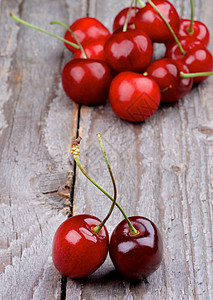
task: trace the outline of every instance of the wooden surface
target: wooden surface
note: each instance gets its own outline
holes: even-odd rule
[[[49,25],[51,20],[59,20],[70,25],[75,19],[88,15],[99,18],[111,31],[113,18],[120,9],[128,5],[130,1],[78,0],[0,0],[0,23],[0,187],[0,295],[1,299],[131,299],[213,299],[212,236],[213,150],[213,78],[210,78],[195,88],[175,106],[169,108],[161,107],[157,113],[145,123],[134,125],[116,118],[109,105],[92,108],[84,107],[80,108],[68,99],[62,89],[60,75],[63,65],[73,57],[61,42],[18,24],[9,17],[10,11],[30,22],[63,36],[64,29],[56,25]],[[79,133],[83,139],[81,145],[81,161],[88,171],[108,192],[113,193],[111,182],[95,137],[98,132],[102,133],[104,141],[118,187],[118,199],[128,215],[142,215],[153,220],[161,231],[164,243],[164,260],[158,271],[149,277],[147,282],[134,283],[123,279],[115,272],[109,257],[100,269],[86,279],[78,280],[62,278],[53,265],[51,255],[52,240],[54,233],[61,222],[67,218],[67,213],[91,213],[103,219],[111,203],[85,179],[78,169],[75,171],[73,161],[70,155],[71,140]],[[213,33],[212,19],[213,9],[211,0],[202,1],[194,0],[195,8],[195,17],[205,22]],[[71,169],[75,178],[71,198],[73,205],[56,195],[57,188],[65,182],[67,173]],[[190,13],[189,1],[177,0],[172,2],[183,17],[189,17]],[[110,233],[122,218],[119,211],[115,208],[111,221],[106,224]],[[155,58],[162,54],[162,47],[156,47]],[[212,34],[209,50],[213,51],[213,38]]]

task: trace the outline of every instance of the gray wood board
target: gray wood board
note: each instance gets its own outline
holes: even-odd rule
[[[71,54],[65,51],[63,43],[19,24],[9,17],[10,11],[25,20],[63,36],[65,29],[56,25],[50,25],[50,20],[63,20],[67,23],[74,21],[76,17],[85,11],[86,1],[78,1],[70,12],[65,1],[2,1],[1,6],[0,61],[1,90],[0,94],[1,112],[0,122],[1,134],[0,152],[1,158],[0,171],[1,175],[0,186],[1,195],[0,214],[1,221],[0,256],[1,263],[0,290],[1,299],[49,299],[60,298],[61,290],[61,276],[53,266],[51,257],[52,239],[55,231],[61,222],[66,219],[66,207],[63,200],[56,195],[56,190],[66,179],[67,172],[72,166],[70,162],[69,151],[71,140],[76,134],[78,107],[65,97],[61,84],[60,72],[65,62],[71,59]]]
[[[71,23],[76,19],[87,14],[100,20],[111,30],[113,18],[119,10],[128,5],[130,1],[67,1],[46,0],[42,1],[5,1],[1,1],[0,30],[0,112],[0,153],[1,157],[0,204],[1,229],[0,242],[0,296],[4,299],[61,299],[61,276],[53,266],[51,256],[52,238],[57,227],[64,220],[70,208],[63,199],[57,196],[55,191],[66,179],[66,174],[69,169],[74,170],[72,159],[69,154],[71,139],[76,136],[78,119],[78,107],[65,96],[61,86],[60,73],[65,63],[73,57],[64,47],[63,43],[18,24],[9,18],[10,11],[34,24],[45,28],[62,36],[65,30],[57,25],[49,25],[50,20],[60,20],[66,23]],[[212,233],[213,143],[212,136],[213,130],[212,77],[196,87],[174,107],[161,107],[155,115],[144,123],[134,125],[116,118],[109,105],[92,108],[82,107],[80,111],[79,132],[83,139],[80,146],[82,163],[91,175],[109,192],[113,193],[112,185],[96,139],[96,133],[101,132],[118,187],[118,200],[128,215],[142,215],[153,220],[162,232],[165,252],[163,262],[159,270],[148,278],[148,282],[133,283],[123,279],[116,273],[109,257],[100,269],[86,279],[78,280],[68,279],[66,286],[62,290],[67,299],[213,299],[212,258]],[[74,194],[73,213],[91,213],[103,219],[111,203],[77,170]],[[210,0],[204,2],[195,0],[195,18],[202,20],[212,29],[212,20],[213,10]],[[189,1],[177,0],[172,2],[183,17],[188,17],[190,13]],[[122,217],[120,212],[116,208],[107,226],[110,234]],[[155,58],[162,54],[162,47],[156,47]],[[213,50],[212,39],[209,48]]]

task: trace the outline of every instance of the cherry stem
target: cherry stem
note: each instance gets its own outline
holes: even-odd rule
[[[138,0],[137,1],[142,9],[143,8],[146,6],[146,3],[142,2],[144,1]]]
[[[213,72],[202,72],[192,73],[188,73],[180,72],[181,79],[182,78],[193,78],[197,77],[208,76],[213,75]]]
[[[159,15],[165,23],[170,31],[178,46],[182,55],[186,54],[185,53],[185,52],[180,42],[177,37],[177,36],[172,28],[168,22],[165,18],[161,13],[155,4],[150,0],[148,0],[148,2]],[[138,1],[141,6],[141,0],[138,0]],[[143,2],[142,3],[143,5]]]
[[[93,229],[94,232],[98,234],[99,233],[101,229],[109,218],[114,208],[116,202],[117,194],[117,190],[115,181],[110,165],[107,157],[106,154],[103,143],[100,132],[97,136],[102,152],[106,163],[108,168],[113,185],[114,191],[114,197],[113,202],[107,215],[104,219],[99,225],[94,228]]]
[[[190,0],[191,12],[191,18],[190,25],[187,30],[187,31],[189,34],[193,34],[194,30],[193,29],[194,13],[194,9],[193,0]]]
[[[133,4],[134,0],[131,0],[131,1],[127,15],[125,22],[123,26],[123,32],[126,32],[127,30],[129,19],[130,19],[131,11]]]
[[[37,26],[31,24],[21,19],[15,15],[11,13],[10,12],[10,16],[15,20],[24,25],[34,29],[38,31],[40,31],[60,40],[66,43],[71,45],[72,46],[77,49],[79,49],[79,46],[63,38],[51,33],[44,29]]]
[[[51,21],[50,24],[57,24],[64,27],[65,28],[69,31],[75,40],[77,44],[78,45],[84,59],[87,59],[87,57],[83,48],[77,37],[74,32],[70,29],[70,27],[63,23],[58,21]]]
[[[98,135],[97,133],[97,137],[101,148],[102,153],[104,158],[109,172],[112,180],[114,186],[115,181],[114,183],[114,177],[107,157],[106,154],[103,144],[100,132]],[[126,215],[123,210],[120,211],[123,213],[124,217],[126,220],[129,226],[130,230],[130,234],[134,236],[134,235],[138,234],[138,232],[134,227],[127,216]],[[114,206],[116,203],[112,206],[114,207]]]
[[[101,187],[90,177],[83,167],[80,160],[80,151],[79,146],[81,138],[79,137],[72,143],[72,147],[71,152],[73,154],[74,158],[75,161],[81,171],[90,182],[91,182],[102,192],[112,201],[114,201],[114,198],[110,195]],[[115,204],[119,209],[123,215],[127,222],[129,226],[131,235],[135,235],[139,233],[138,232],[134,227],[126,215],[124,211],[117,201],[115,201]],[[105,150],[104,151],[105,153]],[[108,164],[107,165],[108,167]]]
[[[162,93],[168,91],[171,87],[172,89],[172,85],[169,85],[169,86],[159,91]]]
[[[136,16],[137,10],[137,0],[135,0],[134,11],[134,16]]]

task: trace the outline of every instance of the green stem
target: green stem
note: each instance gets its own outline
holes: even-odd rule
[[[137,1],[142,9],[143,8],[147,5],[142,1],[140,0],[137,0]]]
[[[74,158],[75,161],[81,171],[90,182],[91,182],[102,192],[112,201],[115,199],[110,195],[100,186],[89,176],[83,167],[80,160],[80,151],[79,147],[80,139],[76,139],[72,144],[72,148],[71,153],[73,154]],[[116,200],[115,204],[119,209],[123,215],[127,222],[129,226],[131,235],[136,235],[138,232],[133,226],[128,218],[125,213],[121,206],[119,205],[117,201]]]
[[[175,33],[174,31],[168,22],[165,18],[161,13],[154,3],[150,0],[148,0],[148,2],[153,8],[160,16],[166,24],[175,40],[179,48],[182,55],[186,54],[185,53],[185,52]],[[141,0],[137,0],[139,1]]]
[[[204,76],[208,76],[213,75],[213,72],[204,72],[190,73],[186,73],[180,72],[181,79],[182,78],[192,78]]]
[[[99,225],[94,228],[93,229],[94,232],[98,234],[99,233],[101,229],[109,218],[114,208],[116,201],[117,194],[117,190],[113,174],[107,157],[106,154],[103,143],[101,136],[101,134],[97,134],[97,136],[102,152],[106,163],[108,168],[113,185],[114,191],[114,197],[113,202],[107,215],[104,219]]]
[[[127,15],[123,28],[123,32],[126,32],[127,30],[128,23],[130,18],[131,12],[131,11],[133,4],[134,0],[131,0],[131,1]]]
[[[134,9],[134,16],[136,16],[137,10],[137,0],[135,0]]]
[[[161,93],[165,92],[171,88],[172,88],[172,85],[169,85],[169,86],[165,88],[162,90],[160,90]]]
[[[21,19],[14,15],[15,14],[10,13],[10,16],[15,20],[24,25],[34,29],[41,32],[48,34],[48,35],[58,39],[72,46],[77,49],[79,49],[79,46],[63,38],[51,33],[46,30],[39,27],[31,24]]]
[[[68,30],[71,34],[75,40],[80,49],[81,52],[84,59],[87,59],[87,57],[83,48],[77,37],[74,32],[70,29],[70,27],[63,23],[58,21],[51,21],[50,24],[56,24],[62,26]]]
[[[191,12],[191,19],[189,29],[188,27],[187,31],[189,34],[193,34],[194,30],[193,29],[194,13],[194,9],[193,0],[190,0]]]

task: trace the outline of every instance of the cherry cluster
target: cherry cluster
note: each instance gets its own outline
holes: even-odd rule
[[[130,6],[121,10],[114,19],[112,34],[97,18],[87,17],[78,19],[69,27],[63,23],[56,21],[50,23],[64,26],[67,30],[63,39],[43,29],[26,22],[12,14],[13,19],[23,24],[51,35],[65,42],[65,46],[74,54],[73,59],[64,66],[62,73],[62,84],[66,93],[74,102],[84,105],[93,105],[104,104],[108,97],[114,113],[122,119],[133,122],[144,121],[153,115],[159,107],[160,103],[169,104],[176,102],[190,91],[193,85],[201,82],[206,79],[209,75],[213,75],[213,56],[207,48],[209,41],[209,30],[202,22],[194,20],[193,0],[190,0],[191,10],[191,19],[181,19],[173,5],[168,0],[149,0],[145,3],[141,0],[131,0]],[[153,43],[163,43],[166,49],[164,57],[153,62]]]
[[[120,118],[130,121],[144,121],[154,114],[161,103],[173,103],[184,96],[191,90],[193,85],[202,82],[213,70],[213,57],[207,48],[209,41],[209,32],[207,28],[202,22],[193,20],[193,4],[191,0],[191,9],[192,13],[191,20],[180,18],[174,6],[167,0],[150,0],[145,4],[141,1],[135,1],[136,5],[133,7],[133,0],[129,7],[125,8],[118,13],[113,22],[113,34],[97,19],[88,17],[78,19],[68,29],[64,38],[74,44],[76,43],[76,36],[84,51],[75,48],[66,42],[66,47],[75,54],[72,61],[66,64],[62,73],[62,81],[65,92],[74,102],[86,105],[104,104],[108,96],[113,110]],[[153,52],[153,43],[164,43],[166,48],[165,57],[152,62]],[[137,2],[143,7],[137,8]]]
[[[69,218],[60,225],[55,234],[53,242],[53,263],[60,273],[71,278],[80,278],[90,275],[102,265],[106,258],[108,253],[116,269],[124,276],[131,279],[143,280],[157,270],[161,263],[163,255],[163,245],[161,235],[155,224],[150,220],[141,216],[137,216],[127,217],[123,209],[116,200],[117,192],[114,177],[104,148],[102,139],[100,134],[96,134],[99,141],[104,158],[110,174],[114,189],[114,197],[111,196],[90,177],[82,166],[80,159],[80,152],[79,145],[81,138],[77,138],[72,144],[72,153],[77,165],[85,176],[113,202],[106,217],[101,222],[97,217],[86,214],[76,215]],[[111,214],[116,204],[125,219],[116,226],[109,241],[109,235],[105,225]]]

